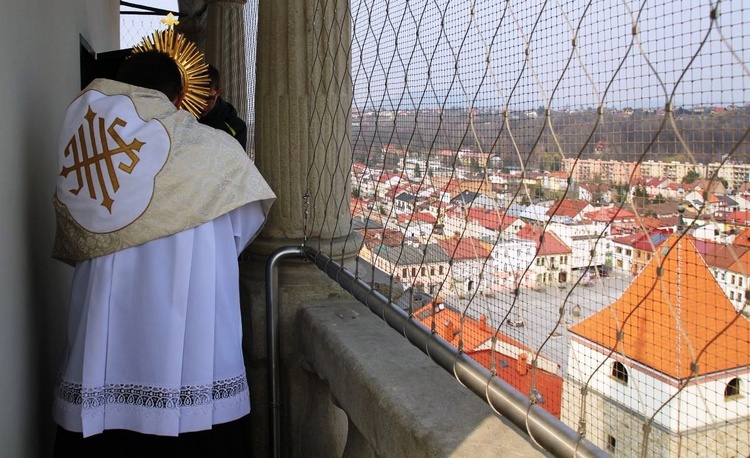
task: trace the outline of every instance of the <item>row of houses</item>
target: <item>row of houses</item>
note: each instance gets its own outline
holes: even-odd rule
[[[653,179],[668,180],[673,183],[681,183],[684,177],[693,172],[699,178],[708,180],[713,176],[717,177],[714,181],[725,180],[729,188],[738,192],[747,191],[748,183],[750,183],[750,164],[738,164],[730,162],[718,162],[703,164],[684,162],[645,161],[639,162],[593,159],[567,158],[562,161],[564,171],[571,176],[575,182],[589,182],[599,178],[614,184],[628,184],[635,178],[642,177],[646,180]]]
[[[413,316],[448,342],[460,348],[503,380],[575,429],[582,429],[588,440],[617,456],[731,456],[750,454],[750,398],[747,391],[750,383],[750,321],[737,316],[736,308],[724,293],[714,270],[718,260],[723,260],[728,269],[745,258],[746,249],[735,263],[727,261],[727,253],[717,246],[677,233],[669,235],[657,231],[648,243],[659,246],[624,293],[610,305],[571,326],[567,370],[562,375],[559,366],[531,348],[489,325],[484,315],[474,318],[437,299],[413,312]]]

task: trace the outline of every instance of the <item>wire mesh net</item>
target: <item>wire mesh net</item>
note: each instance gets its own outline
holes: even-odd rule
[[[244,19],[245,29],[244,38],[247,44],[246,49],[246,57],[247,105],[247,151],[249,156],[254,159],[255,157],[255,113],[254,109],[255,105],[256,69],[256,51],[258,23],[258,0],[249,0],[244,7]]]
[[[178,4],[177,0],[142,0],[139,2],[130,2],[126,5],[120,5],[120,49],[130,48],[137,44],[146,36],[157,30],[163,29],[164,25],[160,21],[167,15],[166,11],[170,11],[177,16]]]
[[[315,61],[351,58],[352,104],[344,107],[335,96],[317,115],[316,123],[338,114],[349,116],[351,160],[310,169],[311,182],[344,169],[350,176],[351,196],[328,199],[351,211],[351,235],[360,234],[359,265],[388,276],[390,300],[604,450],[618,456],[748,456],[750,452],[750,306],[750,229],[749,97],[750,5],[743,2],[673,1],[572,2],[352,0],[349,13],[330,25],[330,1],[318,0],[312,9],[313,21],[325,22],[314,37]],[[325,99],[334,76],[319,75],[310,89],[317,99]],[[313,156],[337,145],[335,141],[310,140]],[[312,235],[326,222],[311,221],[307,230]]]
[[[235,106],[247,124],[247,151],[251,158],[255,157],[254,146],[255,122],[254,103],[256,76],[255,66],[257,34],[258,10],[258,0],[251,0],[246,2],[243,8],[244,29],[239,33],[228,32],[222,36],[223,49],[237,49],[236,41],[241,40],[245,42],[245,76],[247,84],[247,90],[245,99],[236,101]],[[143,9],[132,6],[121,5],[120,16],[120,49],[130,48],[141,42],[143,38],[158,30],[167,27],[160,21],[165,18],[164,10],[171,10],[173,14],[178,15],[178,4],[176,0],[169,1],[142,1],[136,4],[144,7]],[[189,20],[195,23],[194,27],[205,29],[206,25],[206,10],[202,9],[195,13]],[[205,37],[200,37],[204,39],[201,44],[205,46]],[[232,75],[224,75],[225,80]],[[151,11],[154,7],[160,11]]]

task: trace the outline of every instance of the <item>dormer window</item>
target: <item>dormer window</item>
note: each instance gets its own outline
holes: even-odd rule
[[[725,389],[724,394],[725,399],[729,399],[734,398],[741,396],[741,380],[738,378],[732,378],[727,384]]]
[[[611,376],[616,379],[625,384],[629,384],[628,383],[629,376],[626,367],[622,363],[618,362],[614,362],[612,366]]]

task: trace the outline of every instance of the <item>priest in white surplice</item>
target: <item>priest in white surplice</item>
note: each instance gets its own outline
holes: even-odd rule
[[[58,226],[53,256],[76,266],[71,293],[66,353],[54,394],[54,420],[60,425],[55,454],[95,451],[106,453],[114,447],[137,454],[140,449],[130,443],[141,437],[169,436],[192,437],[190,433],[211,430],[245,417],[251,409],[241,345],[242,329],[239,304],[238,255],[259,232],[275,196],[238,143],[226,133],[199,124],[194,115],[178,108],[184,104],[189,76],[164,52],[146,51],[133,54],[122,66],[116,81],[99,79],[91,83],[68,107],[59,143],[59,173],[54,201]],[[112,430],[133,432],[135,438],[118,439],[94,449],[80,449],[76,440],[104,436]],[[181,449],[163,445],[165,451],[198,451],[200,440]]]

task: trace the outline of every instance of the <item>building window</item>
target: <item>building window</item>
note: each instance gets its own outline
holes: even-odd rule
[[[440,275],[444,274],[444,267],[445,266],[441,265],[439,267],[439,273]]]
[[[733,302],[734,298],[734,291],[730,291],[730,300],[732,300]]]
[[[632,250],[629,249],[625,250],[626,257],[627,256],[631,256],[632,254]]]
[[[613,362],[611,376],[622,382],[626,384],[628,383],[628,378],[629,378],[627,370],[623,364],[619,362]]]
[[[403,268],[402,271],[402,277],[405,278],[408,276],[408,272],[407,268]]]
[[[743,277],[738,277],[738,286],[741,287],[743,286]]]
[[[435,270],[434,266],[431,266],[430,269],[430,275],[435,275]]]
[[[421,275],[424,276],[426,275],[426,267],[422,267],[421,270]]]
[[[620,247],[616,247],[615,251],[617,254],[621,254],[622,252],[622,248]]]
[[[739,397],[741,394],[741,382],[739,378],[734,378],[730,380],[725,389],[724,394],[725,399]]]
[[[412,267],[411,270],[412,277],[416,277],[417,273],[415,272],[417,272],[415,267]]]
[[[616,445],[617,441],[616,440],[613,436],[609,435],[607,437],[607,443],[606,448],[608,452],[612,453],[616,452]]]
[[[733,285],[735,284],[735,275],[731,275],[730,283]]]

